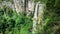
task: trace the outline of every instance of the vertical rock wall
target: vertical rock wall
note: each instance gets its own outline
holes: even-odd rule
[[[27,15],[28,17],[32,12],[33,14],[34,8],[34,4],[33,0],[14,0],[14,3],[17,13],[22,12],[24,11]]]
[[[17,13],[24,11],[24,0],[14,0],[14,3]]]
[[[41,27],[40,26],[42,25],[40,25],[43,18],[43,13],[45,5],[45,4],[38,2],[35,4],[36,3],[32,0],[14,0],[14,2],[17,13],[24,11],[25,11],[27,16],[30,16],[33,15],[33,28],[32,33],[35,34],[35,32],[37,29],[37,23],[38,25],[39,30]],[[32,15],[30,15],[30,14],[31,14]]]

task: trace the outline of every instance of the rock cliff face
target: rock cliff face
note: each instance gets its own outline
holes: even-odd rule
[[[4,6],[10,7],[12,10],[15,10],[14,4],[13,4],[10,2],[2,1],[2,3],[0,3],[0,8],[2,8]]]
[[[36,32],[37,24],[39,25],[38,29],[39,28],[40,30],[40,25],[41,23],[40,22],[42,21],[44,8],[45,6],[46,5],[39,2],[36,2],[36,3],[32,0],[12,0],[15,2],[13,4],[9,2],[3,1],[5,2],[1,2],[3,3],[1,4],[11,7],[14,11],[15,9],[18,14],[22,12],[25,12],[26,14],[26,16],[31,16],[32,14],[33,18],[32,16],[33,20],[33,32],[32,30],[33,34],[34,34],[35,30]]]
[[[40,25],[43,18],[43,13],[45,5],[46,4],[44,4],[40,2],[36,2],[36,3],[32,0],[17,0],[20,1],[17,6],[17,2],[18,1],[14,0],[15,1],[14,5],[15,3],[15,7],[18,14],[20,11],[20,14],[23,10],[25,12],[27,16],[29,16],[33,15],[33,28],[32,33],[35,34],[35,32],[37,28],[37,23],[39,25],[38,28],[41,29],[40,26],[42,25]]]
[[[34,12],[34,4],[33,0],[14,0],[14,3],[17,13],[22,12],[23,12],[23,11],[27,13],[28,16],[33,10]]]
[[[12,3],[8,1],[9,2],[3,1],[2,2],[0,5],[0,7],[7,6],[8,6],[14,10],[16,10],[18,14],[24,11],[28,17],[30,14],[33,14],[35,6],[35,4],[33,0],[13,0],[13,5]]]
[[[21,0],[14,0],[14,3],[17,13],[24,11],[24,0],[23,1]]]

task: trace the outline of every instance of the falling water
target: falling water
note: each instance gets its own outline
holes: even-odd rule
[[[34,16],[33,25],[33,29],[32,33],[35,34],[36,29],[37,17],[38,6],[38,2],[36,5]]]
[[[36,4],[34,15],[33,25],[33,29],[32,34],[35,34],[36,30],[37,31],[36,27],[37,29],[37,24],[39,24],[38,28],[41,29],[40,23],[42,23],[40,22],[44,20],[42,20],[43,16],[43,13],[45,5],[46,4],[43,4],[39,2]]]

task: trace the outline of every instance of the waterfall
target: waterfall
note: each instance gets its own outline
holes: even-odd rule
[[[37,4],[36,2],[35,13],[34,11],[34,15],[33,19],[34,17],[33,22],[33,29],[32,34],[36,34],[35,33],[37,30],[37,23],[38,25],[38,29],[41,30],[42,28],[42,24],[44,24],[40,22],[42,21],[45,22],[41,19],[43,19],[43,13],[45,5],[46,4],[38,2]]]
[[[33,29],[32,33],[35,34],[36,29],[37,17],[38,5],[38,4],[37,2],[35,9],[34,16],[33,25]]]

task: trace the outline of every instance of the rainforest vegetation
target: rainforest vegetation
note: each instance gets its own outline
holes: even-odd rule
[[[37,21],[35,21],[35,23],[38,23],[38,20],[39,18],[43,20],[40,20],[41,21],[39,24],[36,24],[34,25],[34,20],[36,20],[34,19],[34,12],[35,12],[36,8],[34,8],[34,11],[33,14],[32,13],[29,16],[27,16],[28,12],[26,12],[26,10],[24,10],[24,9],[26,9],[27,2],[26,5],[24,6],[24,9],[23,9],[24,11],[21,12],[21,13],[17,13],[18,11],[16,10],[16,7],[14,11],[12,8],[10,8],[10,6],[6,6],[5,4],[4,6],[0,6],[0,34],[60,34],[60,0],[33,0],[34,3],[35,3],[34,7],[36,6],[37,3],[40,2],[41,4],[44,4],[45,7],[44,7],[42,16],[43,18],[40,18],[40,17],[38,18],[37,16]],[[3,1],[11,2],[12,4],[14,4],[14,0],[0,0],[0,5],[2,4]],[[34,28],[36,28],[36,31],[33,30]],[[33,27],[33,26],[36,26],[36,27]],[[34,33],[31,32],[34,32]],[[25,2],[26,2],[27,0]],[[30,0],[29,0],[30,1]],[[32,0],[31,1],[32,1]],[[32,6],[31,6],[32,7]],[[22,9],[22,8],[21,9]],[[38,9],[38,8],[37,8]],[[39,10],[40,11],[40,10]],[[30,11],[29,11],[30,12]],[[37,15],[38,15],[38,14]]]

